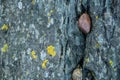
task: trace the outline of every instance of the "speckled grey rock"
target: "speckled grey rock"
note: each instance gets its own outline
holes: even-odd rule
[[[120,25],[119,20],[120,22],[120,12],[119,8],[120,0],[0,0],[0,80],[71,80],[71,76],[73,71],[74,71],[78,64],[82,67],[82,71],[83,79],[90,80],[120,80],[120,70],[119,65],[120,60],[119,56],[120,48],[120,37],[119,33]],[[78,18],[82,12],[81,2],[87,9],[92,21],[92,30],[88,35],[84,35],[78,28]],[[56,50],[49,50],[57,54],[54,56],[50,56],[47,49],[50,45]],[[8,25],[8,29],[9,30],[5,31],[1,29],[4,24]],[[42,63],[43,65],[44,60],[49,60],[46,64],[46,68],[43,68]],[[8,44],[8,49],[4,48],[4,44]],[[35,51],[35,54],[30,52]]]
[[[120,80],[120,54],[119,56],[120,50],[120,42],[119,44],[120,38],[120,22],[119,24],[120,18],[120,13],[119,15],[120,9],[119,11],[120,4],[119,6],[120,2],[119,0],[112,0],[114,1],[108,0],[94,0],[98,2],[93,2],[91,1],[89,2],[90,6],[90,13],[92,20],[92,30],[90,34],[88,36],[87,34],[86,42],[86,46],[85,53],[86,55],[84,59],[84,66],[83,66],[86,80],[92,80],[94,79],[90,79],[88,75],[89,74],[91,73],[91,77],[92,75],[95,80]],[[88,71],[87,73],[86,75],[86,71]]]
[[[79,61],[82,57],[84,48],[84,37],[82,33],[79,30],[77,26],[76,13],[75,11],[76,3],[74,0],[67,1],[61,0],[0,0],[0,27],[1,29],[3,24],[7,24],[9,28],[8,29],[7,31],[0,30],[0,48],[2,49],[4,44],[7,43],[8,45],[8,51],[4,53],[5,52],[0,51],[0,80],[70,80],[71,78],[71,74],[73,70],[73,68],[75,68]],[[56,52],[56,56],[54,57],[50,56],[47,52],[47,47],[50,45],[54,46]],[[49,60],[46,65],[47,66],[44,70],[41,65],[45,59]],[[37,57],[37,59],[33,59],[31,53],[34,49],[35,52]]]

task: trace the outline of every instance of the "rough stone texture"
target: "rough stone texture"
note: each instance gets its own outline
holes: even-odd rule
[[[120,9],[119,11],[120,4],[119,6],[120,2],[119,0],[95,0],[94,2],[92,1],[89,2],[90,6],[90,13],[92,20],[92,27],[93,27],[91,32],[88,36],[87,34],[86,42],[86,46],[85,53],[86,55],[84,59],[84,67],[83,65],[84,70],[86,70],[93,76],[95,80],[120,80],[120,42],[119,44],[120,38],[120,22],[119,24],[120,18],[120,13],[119,15]],[[96,2],[97,1],[99,2]],[[99,17],[96,17],[97,16]]]
[[[7,24],[9,28],[7,31],[0,30],[0,47],[1,49],[6,42],[8,45],[8,51],[4,53],[0,49],[0,80],[71,80],[72,71],[77,67],[78,63],[82,67],[83,79],[90,80],[120,80],[120,54],[119,56],[120,50],[120,42],[119,44],[120,38],[120,22],[119,24],[120,18],[120,9],[119,11],[120,5],[120,0],[0,0],[0,29],[3,24]],[[88,12],[91,17],[92,23],[92,30],[88,35],[84,35],[78,28],[78,17],[83,12],[80,5],[81,3],[87,8]],[[53,57],[47,54],[47,47],[52,44],[55,48],[57,56]],[[49,60],[44,70],[41,65],[45,59]],[[33,59],[31,55],[33,49],[36,53],[37,59]]]

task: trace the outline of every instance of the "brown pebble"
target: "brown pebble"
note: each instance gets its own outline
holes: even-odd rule
[[[83,13],[80,17],[78,23],[78,25],[81,31],[86,34],[90,32],[91,24],[90,18],[88,14],[87,13]]]

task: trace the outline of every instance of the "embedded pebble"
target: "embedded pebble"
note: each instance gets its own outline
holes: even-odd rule
[[[82,80],[82,70],[80,68],[76,68],[73,72],[72,76],[72,80]]]
[[[91,24],[90,18],[88,14],[86,13],[85,13],[81,15],[78,22],[79,28],[80,28],[82,32],[86,34],[90,32]]]

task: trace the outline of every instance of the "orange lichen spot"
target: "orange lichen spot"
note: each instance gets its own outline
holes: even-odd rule
[[[8,30],[8,27],[5,23],[1,28],[1,30]]]
[[[113,61],[111,60],[109,60],[109,64],[112,66],[113,65]]]
[[[3,48],[1,48],[2,53],[3,52],[7,52],[8,50],[8,44],[6,44],[8,43],[4,44]]]
[[[37,59],[37,56],[34,50],[31,52],[31,55],[33,59]]]
[[[42,68],[46,68],[46,65],[48,61],[47,59],[45,60],[44,60],[42,64]]]
[[[54,56],[52,57],[56,56],[56,54],[55,47],[51,45],[47,47],[47,51],[49,55]]]

